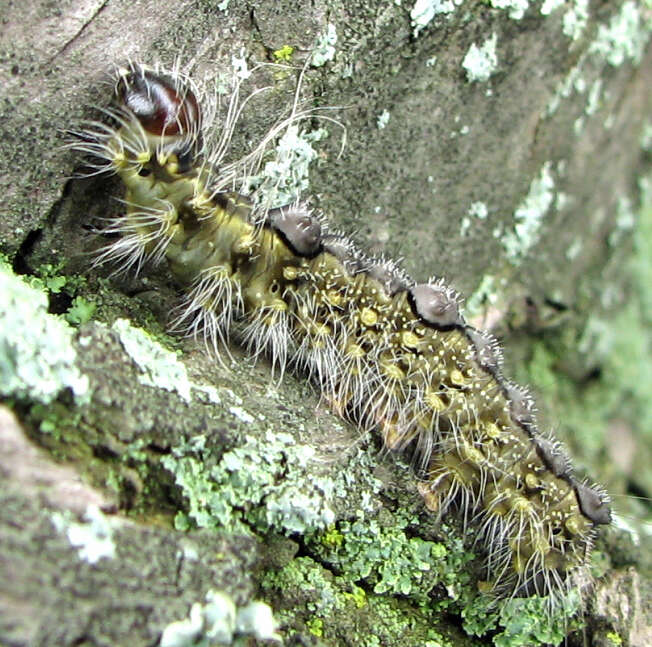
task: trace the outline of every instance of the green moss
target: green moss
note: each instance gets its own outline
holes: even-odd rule
[[[619,647],[623,644],[623,640],[621,636],[614,632],[608,632],[605,637],[610,643],[614,647]]]
[[[78,402],[87,401],[90,393],[88,378],[80,373],[76,365],[76,352],[73,345],[74,331],[61,319],[48,313],[48,300],[46,295],[13,274],[7,266],[0,264],[0,294],[4,295],[0,303],[0,394],[6,397],[14,397],[44,403],[52,402],[63,390],[69,388]]]

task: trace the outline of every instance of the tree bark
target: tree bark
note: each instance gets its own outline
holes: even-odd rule
[[[104,178],[70,179],[83,165],[77,154],[64,147],[65,133],[110,103],[110,67],[130,60],[171,65],[177,55],[193,77],[213,82],[230,73],[233,56],[274,63],[285,45],[294,48],[289,62],[299,70],[332,24],[337,36],[331,60],[307,68],[300,95],[308,107],[333,106],[348,143],[340,156],[338,128],[332,127],[311,170],[309,195],[334,225],[352,233],[366,252],[404,258],[404,267],[420,282],[437,275],[467,296],[467,316],[504,340],[509,375],[535,389],[542,422],[569,445],[579,467],[614,493],[615,509],[650,515],[645,505],[631,511],[619,495],[651,496],[650,358],[650,208],[642,206],[644,190],[650,200],[652,49],[648,44],[652,18],[647,2],[590,2],[584,25],[580,2],[500,6],[500,2],[430,3],[439,10],[429,22],[416,12],[423,3],[318,0],[314,2],[106,2],[8,4],[2,24],[2,192],[6,203],[0,223],[0,248],[19,275],[40,276],[54,315],[69,312],[77,297],[95,305],[93,321],[83,323],[75,333],[76,365],[90,383],[91,403],[80,403],[63,391],[54,403],[0,389],[24,430],[7,413],[2,425],[21,448],[4,457],[3,554],[2,641],[12,645],[155,644],[166,624],[182,619],[209,589],[225,590],[239,606],[262,595],[281,619],[289,644],[405,645],[438,644],[426,631],[435,603],[425,612],[417,591],[378,593],[378,582],[334,568],[314,546],[318,524],[292,532],[256,516],[266,501],[231,505],[244,527],[220,529],[214,519],[186,535],[171,524],[193,523],[187,469],[200,459],[212,470],[234,448],[268,446],[272,476],[310,494],[317,479],[339,484],[343,472],[367,469],[369,474],[351,473],[347,491],[332,503],[337,529],[363,507],[365,522],[410,539],[442,542],[442,534],[428,518],[406,466],[379,453],[379,443],[336,418],[300,375],[272,381],[264,361],[253,367],[239,350],[229,370],[217,365],[196,342],[164,337],[165,317],[179,296],[164,268],[140,277],[110,277],[110,268],[90,269],[98,238],[89,230],[97,218],[120,213],[118,183]],[[649,554],[627,531],[613,527],[604,532],[597,551],[606,563],[585,611],[591,644],[650,644]],[[116,532],[117,557],[88,565],[48,518],[64,509],[77,514],[94,502],[122,524]],[[124,335],[112,324],[123,317],[178,349],[191,386],[161,386],[125,349]],[[246,114],[234,137],[235,153],[245,153],[292,102],[297,77],[264,69],[253,84],[273,86]],[[436,624],[441,644],[492,644],[490,635],[472,639],[460,632],[459,606]],[[292,463],[297,454],[273,433],[287,433],[314,453],[309,471]],[[61,487],[76,474],[104,492],[69,497]],[[280,572],[305,575],[301,593],[274,585]],[[14,470],[12,464],[34,465],[48,487]],[[367,606],[353,605],[351,583],[367,592]],[[443,610],[452,595],[443,585],[432,594]],[[23,432],[48,450],[42,455],[20,439]],[[69,290],[54,290],[46,279],[62,275]],[[198,435],[206,439],[201,451],[189,447]],[[337,605],[322,605],[333,588]],[[217,397],[195,386],[217,386]],[[391,607],[395,628],[384,616]]]

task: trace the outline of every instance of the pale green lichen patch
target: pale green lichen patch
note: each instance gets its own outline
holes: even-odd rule
[[[564,98],[568,98],[574,90],[579,94],[586,92],[587,84],[584,76],[594,68],[608,64],[615,67],[629,61],[634,65],[639,65],[652,31],[652,21],[647,14],[643,13],[636,2],[630,0],[622,5],[619,11],[611,17],[609,23],[600,25],[596,36],[579,58],[577,63],[560,83],[552,98],[548,101],[547,112],[548,116],[553,115]],[[563,32],[573,40],[579,39],[585,29],[588,19],[588,8],[585,0],[578,0],[564,17]],[[594,89],[594,94],[589,96],[587,107],[587,114],[592,114],[598,106],[599,93]],[[575,126],[576,131],[581,129],[584,121],[578,121]]]
[[[271,529],[287,533],[323,528],[334,521],[334,514],[330,506],[335,487],[331,480],[314,476],[311,471],[316,450],[311,447],[297,443],[295,438],[289,434],[268,432],[261,438],[247,437],[245,444],[226,453],[217,464],[210,466],[210,457],[205,456],[205,436],[198,436],[184,446],[174,449],[172,455],[162,458],[163,465],[174,474],[175,480],[188,502],[187,513],[179,512],[175,521],[179,528],[189,528],[192,524],[202,527],[220,527],[243,530],[246,523],[264,530]]]
[[[326,31],[319,36],[311,57],[311,64],[315,67],[319,67],[334,59],[336,51],[335,46],[337,42],[337,33],[335,25],[330,22],[327,26]]]
[[[463,67],[466,71],[468,82],[486,82],[496,70],[498,65],[498,60],[496,50],[497,38],[497,34],[493,33],[491,37],[478,47],[474,42],[470,47],[462,63]]]
[[[570,630],[578,628],[579,622],[575,617],[582,604],[577,590],[572,590],[567,596],[556,599],[554,607],[555,611],[551,613],[551,603],[548,598],[533,596],[526,598],[515,598],[499,601],[497,613],[495,600],[480,596],[475,598],[462,612],[465,630],[468,634],[482,636],[500,626],[503,630],[493,636],[492,641],[496,647],[515,647],[543,645],[560,645]]]
[[[437,16],[451,14],[462,4],[463,0],[416,0],[410,12],[410,16],[413,28],[413,33],[415,37]]]
[[[266,208],[278,207],[296,202],[303,195],[307,195],[309,186],[309,165],[318,158],[318,153],[312,145],[328,137],[328,131],[323,128],[310,131],[300,130],[298,125],[292,124],[285,132],[279,140],[273,153],[273,158],[266,162],[261,172],[248,178],[249,192],[255,189],[254,198],[256,202]]]
[[[589,52],[602,56],[611,66],[618,66],[627,60],[631,60],[635,64],[640,63],[652,26],[652,19],[643,17],[636,2],[628,1],[623,4],[619,12],[612,17],[608,25],[601,25],[596,38],[591,45]]]
[[[20,278],[14,275],[8,266],[0,263],[0,357],[0,393],[4,396],[33,400],[45,404],[52,402],[64,389],[70,388],[78,402],[86,402],[90,395],[89,379],[80,373],[76,365],[76,352],[73,345],[74,331],[64,320],[47,313],[48,301],[46,294],[30,286]]]
[[[171,392],[175,392],[185,400],[190,401],[193,388],[205,395],[211,403],[219,403],[220,399],[215,388],[209,385],[197,385],[189,379],[185,365],[178,359],[177,354],[165,348],[158,342],[142,329],[134,326],[128,321],[124,319],[117,319],[111,328],[119,335],[120,342],[127,353],[140,369],[139,381],[145,385],[164,389]]]
[[[249,645],[248,636],[263,641],[283,642],[277,630],[278,624],[274,618],[271,608],[264,602],[254,601],[241,608],[237,608],[230,596],[223,592],[210,590],[206,595],[205,603],[196,603],[192,605],[188,618],[171,623],[164,629],[160,642],[160,647],[209,647],[221,645]]]
[[[470,228],[473,219],[486,220],[488,213],[487,205],[483,202],[473,202],[469,208],[466,216],[461,220],[460,235],[465,236]]]
[[[515,20],[519,20],[522,18],[529,7],[529,0],[490,0],[491,7],[507,10],[509,17]]]
[[[390,119],[390,115],[389,111],[385,109],[377,118],[377,126],[380,130],[384,129],[387,125]]]
[[[563,21],[563,33],[575,42],[580,38],[587,26],[589,17],[588,9],[589,5],[589,0],[574,0],[570,9],[564,14]]]
[[[366,580],[377,594],[388,593],[410,596],[415,600],[425,603],[432,589],[438,585],[452,585],[460,581],[449,563],[448,550],[443,544],[407,536],[406,530],[409,525],[416,526],[418,519],[396,514],[391,525],[383,526],[376,520],[342,522],[337,528],[343,540],[334,542],[327,535],[322,542],[314,545],[322,560],[334,565],[339,572],[345,572],[354,583]],[[468,553],[467,560],[473,557]]]
[[[95,505],[90,505],[84,515],[85,523],[79,523],[72,521],[71,515],[58,512],[54,512],[51,516],[51,520],[58,532],[65,533],[71,545],[78,549],[79,558],[93,564],[104,558],[109,559],[114,558],[116,548],[113,538],[113,531],[110,522]]]
[[[514,214],[514,222],[513,229],[504,233],[501,238],[501,242],[505,250],[507,259],[514,265],[518,265],[539,239],[541,223],[544,217],[552,205],[555,197],[555,183],[551,171],[551,162],[545,162],[538,176],[532,181],[528,194],[524,200],[517,208]]]
[[[542,5],[540,11],[542,15],[549,15],[565,4],[565,0],[544,0]]]

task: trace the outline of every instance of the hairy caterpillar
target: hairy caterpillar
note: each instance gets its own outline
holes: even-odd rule
[[[611,522],[608,498],[601,488],[576,480],[567,456],[555,440],[538,432],[532,396],[502,376],[500,350],[495,338],[465,323],[458,295],[439,278],[418,285],[390,260],[366,256],[343,234],[329,231],[327,223],[302,201],[272,209],[257,205],[249,196],[228,189],[256,161],[255,154],[237,164],[221,166],[225,146],[208,151],[203,135],[212,115],[201,105],[199,88],[177,71],[166,72],[135,65],[119,73],[115,86],[116,106],[108,112],[115,125],[97,123],[82,134],[77,148],[95,156],[97,172],[116,172],[125,187],[125,213],[105,230],[121,235],[98,259],[117,261],[123,269],[139,270],[145,261],[166,261],[173,276],[186,290],[186,297],[177,310],[173,328],[202,337],[216,348],[234,332],[254,356],[265,354],[282,374],[288,365],[310,377],[337,411],[366,429],[379,429],[385,448],[407,452],[414,461],[425,506],[439,515],[456,508],[475,529],[487,552],[487,577],[497,592],[508,595],[555,594],[573,586],[588,557],[599,525]],[[224,135],[228,139],[237,118],[237,109],[230,110]]]

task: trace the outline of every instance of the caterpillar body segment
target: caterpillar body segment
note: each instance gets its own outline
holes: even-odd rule
[[[82,142],[79,148],[100,158],[95,167],[116,172],[125,186],[125,214],[108,229],[123,236],[103,253],[101,260],[117,259],[123,265],[138,270],[146,260],[164,261],[187,295],[173,315],[173,329],[202,338],[219,353],[234,332],[254,357],[265,354],[281,374],[289,365],[314,380],[337,412],[355,421],[361,428],[380,431],[385,448],[411,454],[426,507],[441,516],[455,509],[475,533],[487,556],[488,577],[498,592],[505,595],[556,594],[573,585],[576,573],[585,567],[598,525],[610,523],[609,499],[600,488],[578,481],[561,446],[538,431],[534,401],[527,391],[502,377],[502,354],[495,338],[465,323],[458,294],[438,278],[418,285],[391,260],[366,256],[345,235],[329,230],[327,222],[302,202],[261,212],[246,195],[215,189],[216,172],[206,160],[211,156],[203,149],[202,112],[194,87],[184,79],[132,65],[116,82],[116,128],[93,128],[94,145]]]

